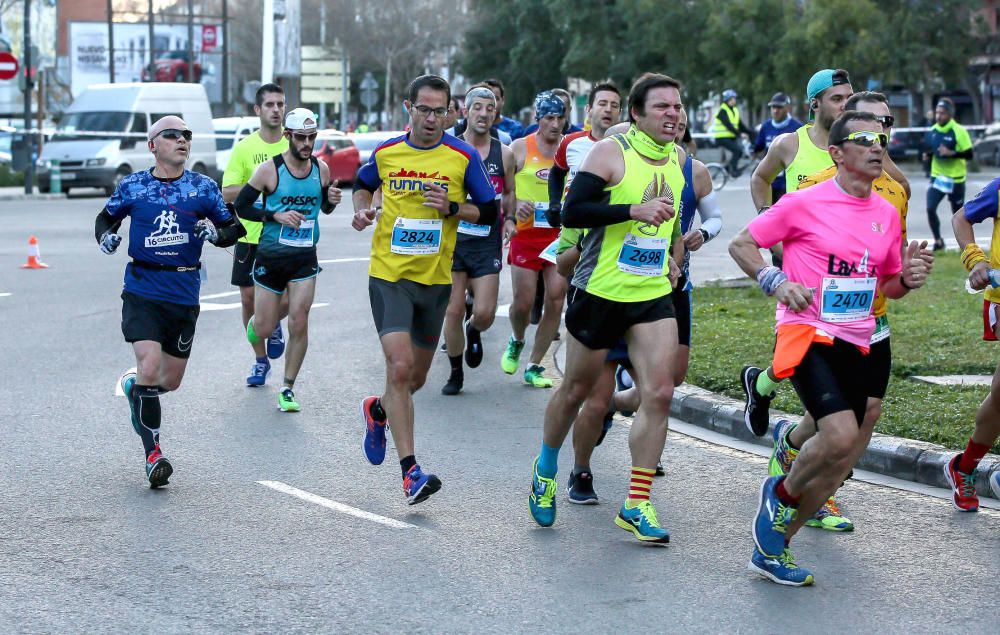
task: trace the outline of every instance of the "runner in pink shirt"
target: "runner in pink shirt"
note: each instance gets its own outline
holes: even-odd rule
[[[889,298],[898,298],[925,283],[931,266],[920,256],[920,245],[912,241],[901,260],[901,229],[896,209],[872,191],[872,182],[881,175],[888,136],[872,113],[848,110],[831,126],[829,150],[838,174],[830,181],[787,195],[742,230],[730,244],[730,253],[747,274],[756,277],[763,291],[779,300],[774,366],[777,374],[788,373],[805,409],[816,418],[818,433],[804,444],[787,476],[773,476],[763,482],[753,533],[755,548],[748,568],[780,584],[798,586],[813,584],[812,572],[797,566],[788,546],[793,535],[837,489],[863,453],[865,437],[860,431],[867,400],[868,366],[866,358],[875,323],[870,311],[878,288]],[[781,242],[784,248],[784,270],[765,264],[759,250]]]

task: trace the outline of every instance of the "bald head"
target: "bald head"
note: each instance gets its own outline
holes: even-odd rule
[[[171,115],[163,117],[155,122],[151,127],[146,138],[151,141],[158,135],[165,130],[170,129],[185,130],[189,129],[184,120],[177,116]]]

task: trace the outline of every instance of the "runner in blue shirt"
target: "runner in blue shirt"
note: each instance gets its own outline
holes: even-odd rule
[[[95,236],[103,253],[114,254],[123,239],[116,233],[126,217],[130,217],[128,254],[133,260],[126,266],[123,291],[122,329],[125,340],[134,346],[137,370],[127,372],[118,380],[131,408],[131,421],[144,446],[147,478],[152,489],[166,484],[173,468],[159,448],[160,412],[159,395],[179,388],[191,350],[199,308],[201,253],[205,240],[224,248],[232,245],[247,232],[227,209],[217,184],[206,176],[183,169],[189,155],[192,134],[183,120],[171,114],[155,122],[148,132],[148,146],[156,161],[153,168],[124,177],[95,220]]]
[[[775,138],[782,134],[793,133],[804,125],[789,114],[790,99],[784,92],[777,92],[768,103],[771,111],[771,118],[763,123],[756,138],[753,149],[756,156],[765,153],[770,147]],[[772,193],[772,203],[777,201],[786,191],[785,176],[783,170],[774,180],[771,185]]]

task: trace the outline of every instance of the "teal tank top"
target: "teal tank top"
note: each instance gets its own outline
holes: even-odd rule
[[[268,255],[303,254],[314,251],[320,235],[318,218],[322,203],[322,189],[320,171],[316,157],[311,158],[311,170],[306,177],[298,178],[290,172],[281,155],[273,157],[277,174],[277,186],[274,192],[265,195],[263,204],[265,210],[274,213],[292,211],[299,211],[305,218],[298,229],[287,226],[274,221],[265,221],[262,231],[257,253]]]

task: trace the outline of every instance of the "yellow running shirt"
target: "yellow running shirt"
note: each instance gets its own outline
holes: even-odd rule
[[[786,181],[786,192],[792,192],[800,188],[800,183],[807,177],[834,165],[828,150],[819,148],[814,144],[808,134],[808,130],[813,126],[811,124],[799,128],[795,133],[798,139],[798,149],[791,163],[785,169]]]

